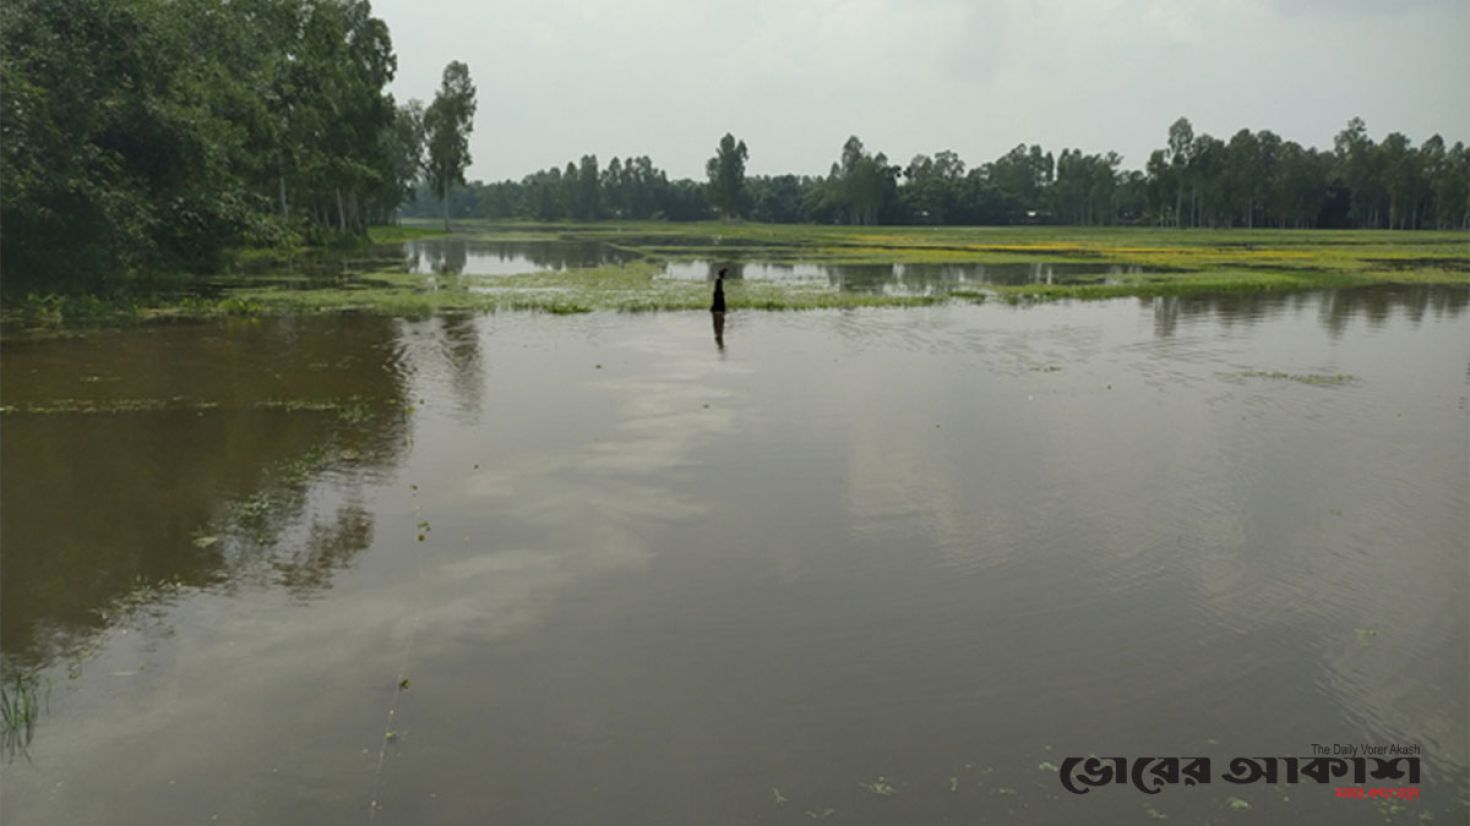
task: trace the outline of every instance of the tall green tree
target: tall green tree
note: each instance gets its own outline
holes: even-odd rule
[[[471,80],[468,67],[459,61],[452,61],[444,69],[439,90],[424,115],[428,160],[428,180],[433,190],[440,200],[445,228],[449,229],[449,194],[452,186],[465,183],[463,173],[472,160],[469,148],[469,139],[477,106],[475,88]]]
[[[905,203],[912,220],[924,224],[944,224],[957,209],[961,198],[966,164],[953,151],[945,150],[938,153],[932,158],[926,155],[916,155],[904,172],[906,183],[903,192]]]
[[[364,232],[367,222],[386,218],[404,196],[402,147],[392,99],[384,90],[397,68],[388,31],[364,0],[17,0],[0,5],[0,155],[0,258],[7,280],[56,290],[74,285],[98,290],[141,270],[207,271],[216,268],[230,247],[313,239],[322,230]]]
[[[599,164],[596,155],[588,154],[581,158],[577,177],[578,187],[576,198],[577,210],[576,217],[588,220],[596,220],[602,216],[602,207],[601,176],[599,172]]]
[[[743,211],[745,169],[748,153],[745,143],[737,140],[732,134],[728,133],[720,139],[715,156],[709,159],[706,166],[709,183],[709,194],[711,203],[722,216],[728,219],[739,218]]]
[[[1193,177],[1190,169],[1195,138],[1192,126],[1187,118],[1181,116],[1169,127],[1167,159],[1170,165],[1175,191],[1175,201],[1174,216],[1176,227],[1184,225],[1184,194]]]
[[[876,225],[885,211],[897,202],[897,179],[901,169],[889,164],[884,153],[871,154],[867,152],[861,140],[854,134],[844,143],[839,163],[834,165],[828,184],[828,196],[846,216],[849,223],[861,225]]]
[[[1249,129],[1240,129],[1227,143],[1225,152],[1226,198],[1232,211],[1231,221],[1247,227],[1253,226],[1257,204],[1258,182],[1264,173],[1261,142]]]
[[[1383,212],[1383,184],[1376,144],[1368,137],[1365,123],[1360,117],[1354,117],[1334,139],[1334,143],[1340,176],[1351,195],[1350,215],[1362,226],[1378,228]]]
[[[397,109],[392,128],[386,137],[387,144],[385,149],[392,161],[392,179],[398,195],[395,205],[412,199],[416,182],[422,177],[425,167],[425,146],[424,108],[422,102],[416,99],[412,99]]]

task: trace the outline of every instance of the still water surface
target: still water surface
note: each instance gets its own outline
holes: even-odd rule
[[[638,258],[638,254],[598,242],[576,241],[470,241],[458,239],[430,239],[407,241],[400,248],[408,272],[416,274],[486,275],[495,276],[522,274],[627,263]]]
[[[1014,285],[1031,284],[1114,283],[1120,275],[1163,271],[1134,265],[1095,263],[1042,262],[985,264],[969,262],[949,264],[852,264],[741,262],[717,260],[692,260],[666,263],[663,273],[665,277],[681,280],[706,280],[714,278],[720,268],[726,268],[728,277],[756,281],[803,282],[832,287],[841,291],[901,295],[936,295],[956,289],[995,284]]]
[[[718,350],[707,313],[448,316],[421,321],[342,316],[170,325],[5,344],[1,637],[7,674],[36,670],[50,687],[48,711],[4,769],[6,824],[202,823],[918,823],[1217,822],[1308,823],[1463,822],[1467,811],[1467,513],[1470,509],[1470,345],[1463,288],[1088,303],[730,315]],[[1124,786],[1071,796],[1049,769],[1069,755],[1208,755],[1223,769],[1234,755],[1310,755],[1310,743],[1419,743],[1425,751],[1423,797],[1397,813],[1314,784],[1176,787],[1150,797]]]
[[[791,261],[784,263],[723,258],[667,261],[662,264],[660,277],[678,280],[712,280],[723,267],[730,278],[830,286],[841,291],[903,295],[938,295],[955,289],[994,284],[1114,283],[1118,276],[1167,271],[1158,268],[1102,263],[1062,262],[911,264],[839,264]],[[622,264],[637,259],[639,254],[600,242],[546,241],[469,241],[458,239],[423,239],[404,243],[399,250],[407,273],[482,276],[503,276]]]

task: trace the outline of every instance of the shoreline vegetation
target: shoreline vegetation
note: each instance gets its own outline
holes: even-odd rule
[[[413,316],[452,312],[536,311],[565,314],[599,311],[683,311],[707,309],[709,286],[702,282],[661,277],[665,263],[696,260],[831,265],[1082,263],[1144,268],[1103,278],[1058,283],[973,285],[921,295],[842,291],[830,285],[806,282],[732,281],[727,295],[731,311],[910,306],[994,300],[1010,302],[1304,290],[1392,285],[1470,285],[1470,235],[1458,231],[1409,233],[1365,230],[1192,230],[1084,227],[858,227],[716,222],[457,223],[448,235],[433,222],[412,222],[371,229],[368,242],[351,248],[246,249],[218,276],[137,279],[112,294],[30,294],[8,297],[0,313],[7,332],[173,319],[342,312]],[[605,244],[623,254],[624,263],[496,276],[410,274],[403,261],[402,243],[431,238],[477,242],[561,242]]]
[[[344,310],[412,314],[448,310],[676,310],[703,307],[706,297],[696,278],[659,278],[663,264],[714,250],[733,262],[797,262],[834,265],[1009,262],[1100,263],[1148,270],[1044,284],[929,287],[908,295],[756,280],[732,284],[731,310],[926,304],[954,300],[1082,298],[1410,283],[1464,283],[1470,218],[1470,147],[1436,133],[1416,142],[1394,130],[1375,141],[1362,118],[1351,118],[1326,149],[1304,146],[1264,128],[1215,138],[1179,116],[1147,158],[1021,143],[994,160],[967,161],[948,148],[904,163],[851,134],[825,173],[746,174],[749,160],[764,150],[726,132],[699,177],[673,177],[646,155],[600,160],[595,153],[509,181],[466,181],[478,97],[468,64],[450,59],[430,101],[396,99],[388,90],[398,69],[392,34],[365,0],[161,3],[150,0],[16,0],[0,5],[0,28],[28,35],[0,39],[0,168],[5,169],[5,196],[0,203],[3,320],[31,325],[165,317]],[[465,238],[591,240],[623,252],[614,265],[485,279],[408,276],[386,247],[452,226]],[[409,215],[420,222],[375,229]]]
[[[28,35],[0,40],[5,198],[0,200],[0,331],[170,318],[347,311],[400,315],[530,309],[558,313],[703,309],[709,289],[685,266],[682,279],[665,274],[665,263],[719,258],[734,264],[825,264],[834,282],[731,279],[731,311],[926,305],[949,301],[1078,299],[1398,284],[1465,284],[1470,278],[1470,147],[1435,133],[1416,143],[1396,130],[1376,141],[1356,116],[1320,150],[1263,129],[1215,138],[1179,116],[1147,159],[1023,143],[991,161],[966,161],[949,148],[904,163],[851,135],[824,174],[747,175],[748,160],[764,150],[726,132],[698,178],[673,177],[646,155],[600,160],[596,153],[510,181],[466,181],[478,95],[468,64],[450,59],[430,100],[397,100],[388,90],[398,69],[391,31],[364,0],[158,3],[147,0],[14,1],[0,5],[0,27]],[[593,242],[619,252],[593,268],[553,268],[487,277],[408,274],[403,243],[450,230],[465,240]],[[848,283],[836,267],[949,264],[1070,263],[1063,280],[946,276],[921,287]],[[1077,264],[1105,264],[1086,278]]]

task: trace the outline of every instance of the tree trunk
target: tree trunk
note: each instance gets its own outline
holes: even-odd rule
[[[366,234],[366,229],[365,222],[357,190],[355,189],[349,191],[348,198],[348,203],[351,227],[354,234],[361,236]]]
[[[340,187],[336,187],[335,191],[337,206],[339,231],[346,232],[347,226],[345,208],[343,197]]]

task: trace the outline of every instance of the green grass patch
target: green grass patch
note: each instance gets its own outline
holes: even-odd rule
[[[378,244],[399,243],[424,238],[439,237],[448,234],[443,230],[442,225],[438,226],[419,224],[400,224],[370,227],[368,231],[368,239],[371,244]]]
[[[1429,269],[1394,271],[1343,270],[1338,271],[1288,270],[1224,270],[1119,276],[1115,283],[1073,283],[1067,284],[997,285],[992,288],[999,297],[1011,303],[1041,300],[1074,299],[1105,299],[1123,297],[1150,297],[1178,295],[1284,291],[1363,287],[1379,285],[1470,285],[1470,280],[1465,273],[1444,269]]]
[[[360,312],[414,317],[446,312],[536,311],[562,315],[599,311],[630,312],[704,310],[710,305],[710,286],[704,283],[660,278],[661,267],[653,262],[640,261],[623,265],[571,269],[506,277],[426,276],[379,272],[343,284],[310,288],[279,286],[239,289],[235,295],[266,313]],[[841,292],[823,286],[731,281],[726,291],[729,310],[789,310],[881,306],[922,306],[944,301],[944,296],[908,296]]]

